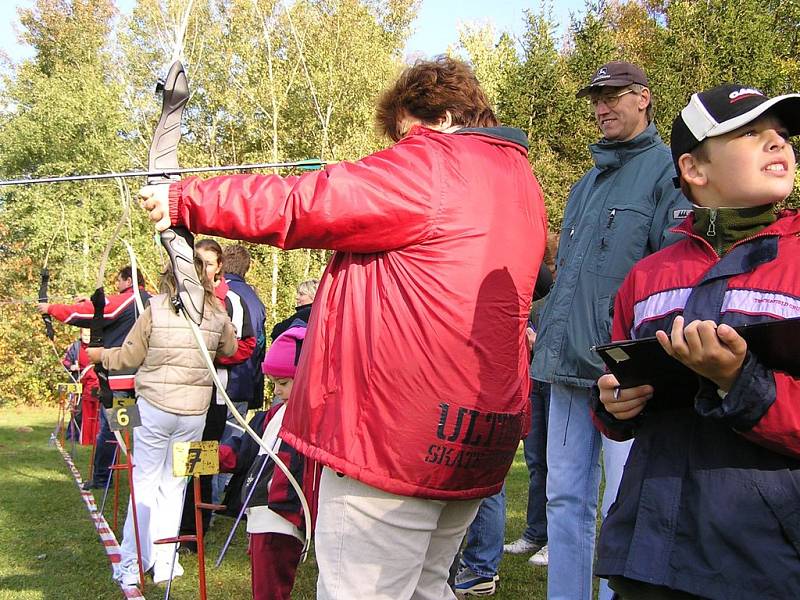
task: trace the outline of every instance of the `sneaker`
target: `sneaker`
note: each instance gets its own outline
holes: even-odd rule
[[[140,583],[140,579],[137,565],[132,565],[127,567],[119,567],[114,570],[113,579],[123,587],[137,587]]]
[[[491,577],[483,577],[476,575],[468,566],[462,566],[456,575],[455,579],[454,590],[458,596],[476,595],[474,596],[494,595],[499,579],[498,574]]]
[[[184,574],[184,569],[180,563],[178,562],[176,557],[175,563],[173,568],[170,562],[156,563],[153,568],[153,583],[158,584],[163,583],[171,579],[176,579]],[[170,579],[170,571],[172,571],[172,576]]]
[[[549,546],[545,545],[528,560],[530,564],[538,566],[547,566],[549,561],[549,554],[548,547]]]
[[[188,541],[186,542],[181,542],[178,549],[178,553],[181,555],[193,555],[197,554],[197,543],[192,541]]]
[[[528,540],[523,537],[503,546],[503,552],[510,554],[532,554],[538,552],[542,547],[542,545]]]
[[[102,489],[105,487],[103,484],[93,481],[84,481],[81,487],[83,491],[89,491],[93,489]]]

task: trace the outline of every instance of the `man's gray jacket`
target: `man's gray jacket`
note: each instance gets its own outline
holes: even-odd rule
[[[573,186],[567,202],[557,257],[556,279],[541,316],[531,374],[535,380],[585,387],[591,386],[604,371],[603,362],[590,348],[609,341],[614,295],[628,271],[638,260],[679,238],[668,230],[685,218],[691,205],[673,185],[674,169],[670,152],[651,123],[646,130],[631,140],[624,142],[602,140],[589,146],[596,165]]]

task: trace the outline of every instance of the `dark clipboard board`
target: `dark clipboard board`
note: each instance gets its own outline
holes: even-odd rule
[[[698,376],[680,362],[666,354],[655,337],[636,339],[601,345],[594,348],[609,369],[618,379],[622,388],[626,388],[646,384],[654,385],[655,396],[648,402],[649,409],[674,408],[692,403],[698,387]],[[800,317],[735,327],[736,331],[747,341],[749,351],[755,355],[763,365],[774,370],[783,371],[795,376],[800,376]]]

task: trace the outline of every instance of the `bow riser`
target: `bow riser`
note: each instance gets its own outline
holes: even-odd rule
[[[183,65],[180,61],[175,61],[172,65],[165,81],[156,88],[162,95],[162,113],[155,131],[148,158],[148,170],[153,171],[178,168],[177,146],[181,138],[181,117],[189,97],[188,84]],[[171,228],[163,231],[159,237],[169,256],[176,282],[177,296],[173,300],[177,308],[182,307],[189,318],[198,326],[202,320],[205,291],[198,277],[194,264],[194,238],[187,228]],[[149,185],[169,183],[175,180],[164,176],[148,177]]]
[[[40,286],[38,292],[38,302],[43,303],[48,303],[49,270],[45,267],[41,269],[40,276]],[[54,341],[54,330],[52,320],[52,318],[49,314],[45,313],[41,315],[45,326],[46,335],[49,340]]]

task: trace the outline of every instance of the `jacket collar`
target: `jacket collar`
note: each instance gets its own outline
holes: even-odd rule
[[[615,169],[619,168],[634,156],[662,142],[654,124],[651,122],[644,131],[632,139],[625,141],[611,141],[603,139],[589,146],[596,167],[600,170]]]
[[[454,132],[456,134],[475,134],[511,142],[522,147],[527,151],[529,147],[529,143],[527,135],[525,132],[517,128],[500,126],[483,128],[476,127],[462,128]]]
[[[785,209],[778,212],[776,221],[749,238],[765,236],[773,236],[800,235],[800,214],[797,209]],[[711,248],[706,239],[693,231],[696,216],[692,213],[683,221],[677,226],[671,229],[672,232],[681,233],[701,242]],[[732,245],[737,245],[746,240],[741,240]]]
[[[448,134],[443,133],[420,125],[414,125],[409,131],[406,137],[414,135],[476,135],[491,138],[505,144],[511,144],[519,147],[526,152],[529,147],[527,134],[523,131],[517,128],[499,126],[483,128],[477,127],[465,127]]]

